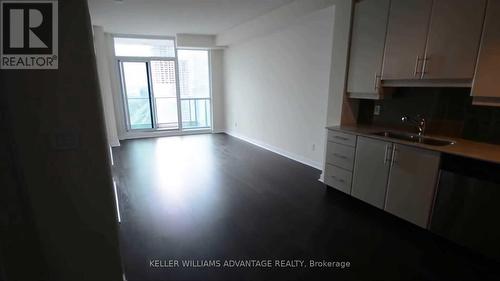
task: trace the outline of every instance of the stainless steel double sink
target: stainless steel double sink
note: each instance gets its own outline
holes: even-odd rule
[[[422,136],[420,135],[407,133],[388,131],[384,131],[380,132],[372,133],[372,135],[380,136],[385,137],[392,139],[396,139],[414,143],[424,144],[434,146],[445,146],[454,144],[455,142],[451,140],[440,139],[429,137]]]

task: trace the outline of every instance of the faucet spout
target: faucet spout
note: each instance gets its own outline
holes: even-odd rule
[[[414,118],[410,118],[407,116],[403,116],[401,117],[401,121],[404,123],[409,123],[415,126],[417,130],[418,135],[422,136],[425,134],[426,126],[426,120],[424,116],[419,114]]]

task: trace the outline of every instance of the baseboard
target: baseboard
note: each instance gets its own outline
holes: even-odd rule
[[[188,130],[182,131],[158,130],[160,131],[140,132],[130,132],[120,135],[119,138],[121,140],[137,139],[150,138],[164,137],[179,136],[189,135],[204,134],[208,134],[213,133],[212,130]]]
[[[253,139],[232,131],[224,131],[224,133],[244,141],[260,147],[290,159],[296,161],[314,168],[322,171],[322,164],[316,161],[311,160],[290,152],[276,147],[257,140]]]
[[[110,144],[111,147],[119,147],[120,145],[120,143],[118,139],[111,141]]]

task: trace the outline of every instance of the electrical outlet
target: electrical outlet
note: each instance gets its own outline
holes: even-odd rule
[[[234,124],[234,127],[238,127],[238,123],[236,121]]]
[[[312,151],[315,151],[316,147],[316,144],[312,144]]]
[[[381,106],[379,105],[375,105],[374,107],[374,111],[373,113],[374,115],[379,116],[381,111]]]

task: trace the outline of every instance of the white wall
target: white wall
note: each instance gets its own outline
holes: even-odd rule
[[[112,84],[110,76],[110,65],[108,59],[108,51],[107,40],[103,28],[100,26],[93,26],[94,38],[94,44],[100,89],[105,121],[108,144],[112,146],[119,146],[120,144],[118,136],[113,97]]]
[[[115,56],[114,43],[114,39],[112,34],[105,32],[105,36],[107,49],[108,66],[110,75],[111,87],[113,96],[115,117],[118,136],[120,140],[126,139],[126,126],[124,104],[122,93],[121,85],[117,60]]]
[[[350,39],[351,24],[351,20],[353,8],[353,0],[337,0],[334,2],[335,8],[335,12],[334,35],[331,61],[330,84],[328,103],[328,108],[326,122],[327,126],[340,125],[342,114],[342,105],[345,101],[346,82]]]
[[[177,48],[201,49],[217,49],[216,42],[216,35],[190,34],[176,34],[176,44]]]
[[[329,92],[335,6],[331,6],[309,14],[285,28],[266,35],[231,45],[225,51],[224,65],[226,128],[227,132],[273,150],[304,163],[321,169],[324,156],[325,124]]]
[[[304,16],[316,11],[335,5],[350,1],[352,0],[296,0],[291,2],[273,10],[227,30],[220,32],[216,37],[216,44],[219,46],[224,46],[242,42],[247,39],[265,35],[280,29],[285,28],[289,25],[298,21]]]
[[[224,50],[211,50],[210,55],[211,89],[212,96],[213,120],[212,124],[213,126],[213,132],[216,133],[223,132],[225,128],[225,116],[224,101],[224,97],[223,60]]]

